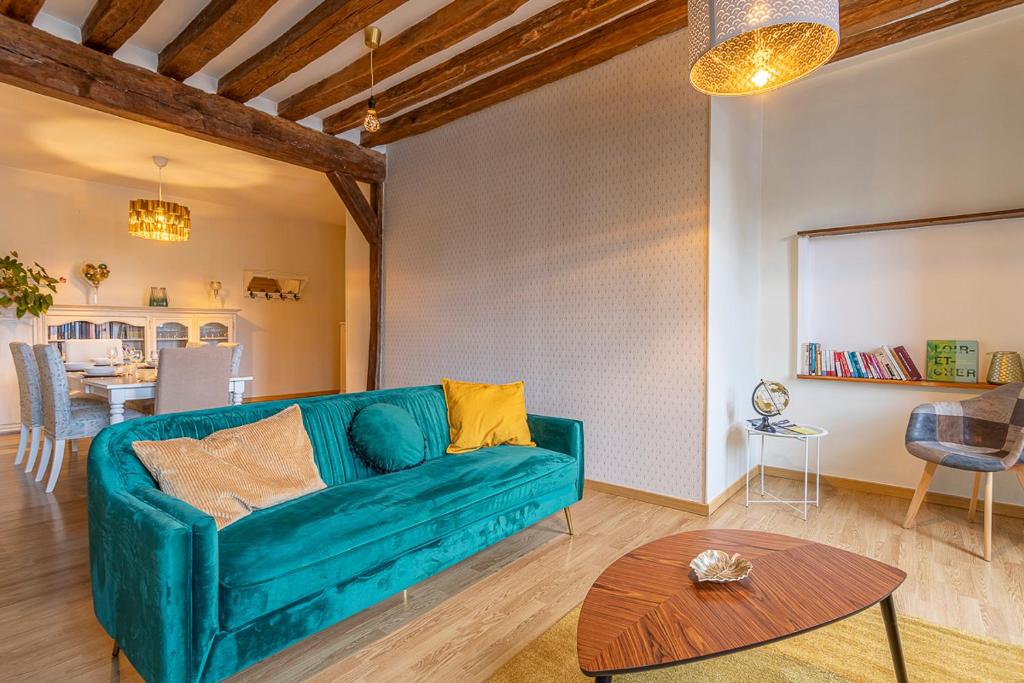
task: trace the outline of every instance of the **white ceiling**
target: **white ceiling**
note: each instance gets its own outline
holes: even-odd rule
[[[321,2],[321,0],[279,0],[250,30],[186,82],[208,91],[213,90],[216,80],[282,34]],[[114,56],[150,68],[156,64],[156,55],[207,5],[207,0],[165,0],[141,28]],[[259,107],[273,109],[274,104],[350,64],[365,52],[360,31],[337,47],[265,92]],[[376,89],[380,91],[434,66],[555,4],[559,0],[528,0],[519,10],[509,17],[379,83]],[[446,5],[451,0],[410,0],[374,23],[382,29],[384,42]],[[47,0],[35,22],[36,26],[57,33],[50,18],[80,28],[96,0]],[[322,117],[369,97],[367,91],[329,108],[302,123],[319,130]]]
[[[166,156],[171,161],[164,171],[164,192],[173,200],[189,199],[239,207],[256,207],[271,215],[342,225],[346,222],[343,205],[324,174],[131,121],[0,83],[0,130],[4,131],[4,141],[0,148],[0,164],[63,176],[137,188],[146,196],[156,193],[157,172],[151,157]]]

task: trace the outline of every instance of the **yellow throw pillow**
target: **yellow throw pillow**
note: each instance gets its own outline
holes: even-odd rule
[[[257,422],[215,432],[202,439],[180,438],[161,441],[137,441],[132,444],[135,453],[157,481],[161,490],[211,515],[219,530],[258,509],[266,508],[326,487],[314,460],[313,448],[304,427],[299,406],[294,405],[272,416]]]
[[[451,445],[447,449],[447,453],[463,453],[485,447],[505,444],[535,447],[528,427],[523,382],[502,385],[480,384],[447,379],[442,380],[448,412]]]

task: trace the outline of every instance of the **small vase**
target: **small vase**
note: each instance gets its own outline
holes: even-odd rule
[[[99,287],[96,285],[91,285],[88,297],[88,303],[91,305],[98,305],[98,291]]]
[[[168,302],[166,288],[162,287],[150,287],[149,306],[154,307],[168,307]]]

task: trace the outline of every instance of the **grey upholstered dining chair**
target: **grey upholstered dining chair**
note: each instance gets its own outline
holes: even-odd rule
[[[19,386],[20,408],[20,439],[15,461],[16,466],[21,465],[27,453],[29,464],[25,471],[30,471],[35,462],[39,445],[43,419],[39,370],[31,345],[23,342],[11,342],[9,346],[12,354]]]
[[[217,347],[230,348],[232,352],[230,372],[231,377],[238,376],[241,360],[244,350],[244,345],[236,342],[218,342]]]
[[[154,413],[160,414],[226,406],[230,404],[229,384],[232,353],[231,349],[213,346],[208,346],[201,348],[167,348],[160,351]]]
[[[39,372],[42,408],[44,444],[35,481],[42,481],[52,452],[53,462],[46,488],[47,494],[53,491],[62,468],[65,448],[68,441],[92,437],[109,424],[109,410],[105,403],[88,399],[71,397],[65,368],[57,348],[47,344],[38,344],[33,349]],[[141,417],[141,413],[126,408],[124,416],[126,420]],[[33,469],[31,462],[25,471]]]
[[[985,476],[984,513],[984,559],[990,562],[992,541],[993,476],[995,472],[1013,470],[1024,487],[1024,460],[1021,453],[1024,448],[1024,384],[1012,383],[965,401],[930,403],[919,406],[912,412],[906,434],[906,448],[913,455],[926,461],[922,477],[911,502],[903,527],[911,527],[933,477],[939,465],[975,472],[972,495],[968,511],[968,521],[974,522],[981,478]]]

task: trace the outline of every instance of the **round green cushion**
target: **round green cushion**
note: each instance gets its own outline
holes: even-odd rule
[[[358,410],[350,426],[351,441],[357,454],[370,465],[380,471],[393,472],[410,468],[422,463],[425,458],[425,438],[422,431],[410,413],[395,405],[384,403],[375,403]]]

